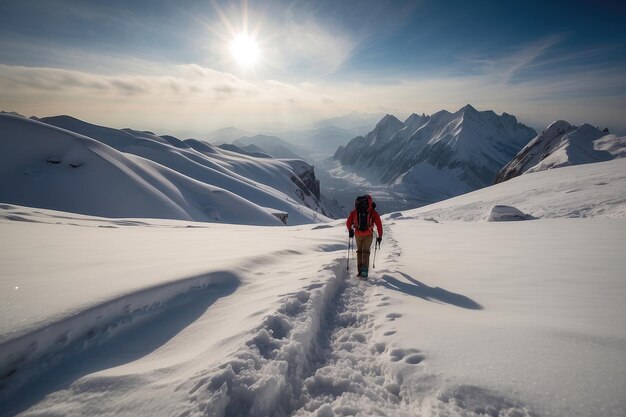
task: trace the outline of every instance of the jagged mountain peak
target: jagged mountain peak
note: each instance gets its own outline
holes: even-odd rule
[[[500,116],[491,110],[479,111],[469,104],[453,113],[445,110],[438,111],[431,116],[420,116],[414,112],[404,123],[388,117],[364,138],[357,138],[335,154],[335,159],[351,170],[375,183],[394,185],[405,187],[402,191],[415,196],[418,200],[432,201],[470,191],[492,184],[497,173],[536,133],[533,129],[518,123],[516,118],[510,115]],[[389,135],[389,128],[396,126],[397,130]],[[385,135],[381,134],[381,126],[385,126]]]
[[[549,137],[553,137],[559,135],[561,135],[572,128],[576,129],[576,126],[573,126],[568,122],[564,120],[558,120],[551,123],[542,133],[544,135]]]
[[[462,113],[460,114],[469,113],[478,113],[478,110],[475,108],[470,104],[467,104],[461,108],[457,113]]]
[[[608,160],[624,156],[624,139],[609,135],[588,123],[583,123],[580,127],[575,126],[564,120],[557,120],[551,124],[531,141],[508,163],[501,169],[496,178],[496,184],[528,172],[533,172],[570,165],[575,165]]]
[[[393,115],[389,114],[386,114],[377,124],[375,128],[375,130],[380,127],[382,127],[391,123],[398,123],[402,124],[402,123],[398,118]]]
[[[421,115],[420,115],[416,113],[412,113],[404,122],[405,126],[406,125],[425,118],[426,117],[424,113]]]

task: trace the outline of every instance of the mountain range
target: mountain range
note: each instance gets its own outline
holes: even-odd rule
[[[437,201],[477,189],[492,184],[496,175],[536,133],[533,129],[518,122],[515,117],[506,113],[499,115],[492,111],[478,111],[469,104],[454,113],[443,110],[431,115],[412,114],[403,122],[391,115],[386,115],[368,135],[353,138],[345,147],[339,147],[334,156],[334,160],[339,161],[344,168],[360,175],[372,183],[389,185],[427,202]]]
[[[532,140],[508,163],[501,169],[496,178],[496,183],[502,182],[525,173],[538,171],[566,166],[606,161],[626,156],[626,137],[618,137],[613,134],[609,134],[607,130],[602,131],[598,128],[585,123],[578,127],[563,120],[554,122]]]

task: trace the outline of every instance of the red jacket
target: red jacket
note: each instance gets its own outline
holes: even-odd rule
[[[371,235],[373,232],[373,228],[375,224],[377,231],[378,237],[382,237],[383,233],[382,227],[382,223],[379,215],[374,208],[370,208],[369,225],[368,229],[366,231],[362,231],[358,229],[357,213],[356,209],[352,211],[348,217],[346,222],[346,226],[349,230],[354,227],[355,233],[357,235]]]

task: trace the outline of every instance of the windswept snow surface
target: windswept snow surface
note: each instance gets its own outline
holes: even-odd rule
[[[626,279],[625,275],[626,219],[624,160],[526,174],[501,184],[431,206],[383,216],[385,232],[369,282],[354,279],[354,254],[350,253],[350,272],[346,271],[347,235],[341,222],[276,228],[154,220],[98,218],[4,204],[0,208],[0,326],[1,332],[0,415],[309,416],[623,416],[626,412]],[[520,222],[487,222],[492,206],[512,205],[538,219]]]
[[[0,114],[0,200],[11,203],[107,217],[143,217],[263,225],[282,224],[265,207],[289,213],[289,224],[313,223],[328,220],[319,201],[319,184],[305,184],[292,167],[293,162],[251,157],[223,150],[206,143],[194,140],[183,141],[167,136],[160,137],[148,132],[112,129],[89,124],[66,116],[43,119],[46,123]],[[302,161],[296,168],[301,171],[304,163],[312,175],[313,168]],[[317,190],[309,190],[308,185],[317,186]]]

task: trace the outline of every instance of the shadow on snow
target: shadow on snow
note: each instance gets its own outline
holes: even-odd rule
[[[103,370],[115,367],[135,361],[157,350],[205,313],[209,307],[221,298],[233,294],[240,284],[239,278],[233,275],[226,283],[211,284],[206,288],[194,290],[178,295],[168,301],[165,306],[147,317],[102,341],[98,345],[79,352],[62,357],[51,369],[46,370],[45,374],[33,381],[28,382],[17,390],[8,401],[2,404],[1,416],[18,414],[39,402],[50,393],[65,389],[84,376]],[[232,275],[230,272],[220,271],[221,275]]]
[[[400,272],[401,275],[410,282],[405,282],[386,274],[382,276],[382,282],[379,280],[377,284],[390,289],[402,292],[406,294],[424,299],[430,301],[453,305],[462,308],[476,310],[482,310],[483,306],[466,296],[448,291],[438,287],[430,287],[408,275],[408,274]]]

